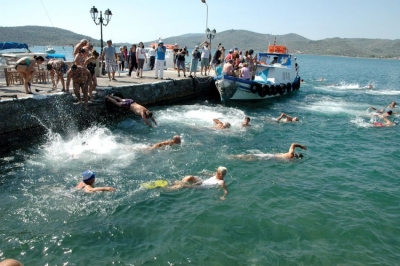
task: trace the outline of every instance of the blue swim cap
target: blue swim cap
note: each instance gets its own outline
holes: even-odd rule
[[[95,178],[95,173],[89,170],[84,171],[81,175],[82,175],[82,180],[85,182],[91,180],[93,178]]]

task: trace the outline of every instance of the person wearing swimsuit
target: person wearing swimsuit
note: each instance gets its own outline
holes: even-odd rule
[[[96,89],[97,85],[97,79],[95,71],[97,65],[96,63],[99,56],[99,53],[95,50],[92,51],[92,56],[89,57],[85,60],[84,65],[86,65],[91,75],[91,79],[89,81],[89,96],[90,100],[93,100],[93,91]]]
[[[205,187],[203,188],[216,187],[214,186],[221,187],[224,191],[224,195],[219,199],[224,200],[225,200],[225,198],[228,193],[226,185],[224,181],[224,177],[227,173],[227,168],[222,166],[218,167],[216,172],[214,176],[205,180],[203,180],[200,178],[192,175],[186,176],[180,181],[177,181],[171,186],[168,188],[173,190],[176,189],[184,188],[188,188]]]
[[[149,120],[153,121],[154,125],[158,125],[153,117],[153,113],[143,106],[142,106],[131,99],[123,99],[119,97],[112,95],[107,95],[105,98],[109,101],[118,106],[122,108],[126,108],[131,110],[134,113],[142,117],[143,121],[149,126],[151,127],[152,126],[150,121]]]
[[[296,153],[294,152],[296,147],[306,150],[307,149],[305,145],[294,143],[292,143],[287,153],[269,154],[263,154],[265,153],[257,154],[245,154],[233,155],[229,157],[232,159],[238,159],[247,160],[268,159],[300,159],[304,156],[300,153]]]
[[[82,190],[85,192],[89,193],[101,191],[109,191],[111,192],[115,191],[115,188],[111,187],[97,187],[95,188],[94,186],[96,174],[93,172],[89,170],[87,170],[82,173],[81,172],[82,180],[82,181],[78,183],[76,187],[74,187],[78,190]]]

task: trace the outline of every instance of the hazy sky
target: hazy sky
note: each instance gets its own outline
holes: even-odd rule
[[[210,29],[216,28],[217,32],[233,29],[242,29],[262,33],[266,33],[279,35],[291,33],[295,33],[313,40],[337,37],[344,38],[363,38],[400,39],[400,32],[397,28],[400,24],[400,0],[288,0],[284,1],[258,0],[206,0],[208,7],[208,25]],[[104,11],[108,8],[112,11],[113,15],[109,25],[103,28],[103,39],[111,39],[115,42],[125,42],[132,43],[152,41],[161,36],[165,38],[188,33],[203,33],[206,27],[207,6],[199,0],[129,0],[98,0],[94,1],[80,0],[27,0],[9,1],[1,0],[2,16],[0,26],[23,26],[28,25],[53,26],[95,38],[100,40],[100,26],[96,26],[91,19],[89,11],[94,4],[99,11]]]

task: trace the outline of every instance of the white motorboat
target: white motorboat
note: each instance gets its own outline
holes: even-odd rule
[[[56,52],[53,47],[49,46],[47,46],[47,48],[45,52],[48,54],[52,54],[56,53]]]
[[[300,88],[300,77],[298,72],[299,66],[296,61],[296,57],[288,53],[286,46],[280,45],[275,45],[275,42],[274,45],[270,45],[267,52],[263,53],[259,53],[257,59],[255,67],[255,80],[247,80],[231,76],[225,75],[224,74],[215,78],[215,84],[219,92],[222,101],[231,100],[258,100],[287,94]]]

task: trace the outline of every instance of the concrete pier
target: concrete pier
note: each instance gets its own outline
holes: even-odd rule
[[[144,72],[144,78],[129,77],[124,73],[116,74],[117,81],[109,81],[107,76],[98,77],[98,85],[94,100],[89,102],[89,110],[85,110],[82,104],[76,104],[76,97],[72,94],[66,94],[61,92],[62,87],[59,83],[57,90],[52,90],[51,81],[43,84],[32,84],[32,94],[25,94],[23,85],[5,86],[5,80],[0,78],[0,153],[27,143],[41,137],[46,132],[64,133],[83,129],[93,123],[105,123],[111,119],[128,115],[133,115],[130,111],[110,112],[106,109],[104,96],[112,91],[121,93],[126,98],[134,99],[138,103],[147,107],[151,110],[151,106],[174,104],[204,96],[211,96],[215,97],[217,92],[210,89],[211,77],[183,78],[177,78],[177,71],[164,71],[164,79],[154,79],[154,71]],[[73,92],[71,83],[70,91]],[[136,119],[142,119],[136,115]]]

